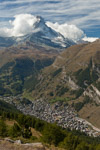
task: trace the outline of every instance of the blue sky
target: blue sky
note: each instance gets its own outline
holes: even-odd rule
[[[9,26],[9,20],[12,20],[15,15],[27,13],[34,15],[39,15],[41,16],[47,21],[62,23],[74,24],[84,31],[88,35],[86,36],[95,37],[100,37],[100,0],[0,0],[0,27]]]

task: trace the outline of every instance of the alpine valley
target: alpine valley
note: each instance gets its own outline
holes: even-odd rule
[[[75,135],[82,134],[82,138],[88,135],[94,137],[100,137],[100,39],[93,42],[86,42],[82,40],[82,38],[75,41],[69,38],[66,38],[60,33],[47,26],[43,18],[38,16],[37,20],[34,24],[34,32],[21,36],[4,37],[0,37],[0,108],[5,113],[10,111],[10,107],[13,111],[24,113],[24,115],[30,115],[45,121],[49,123],[55,123],[65,129],[69,128],[68,132],[70,137],[73,136],[69,132],[73,132],[70,130],[76,130],[80,131],[83,133],[77,133],[75,131]],[[37,133],[40,138],[42,133],[43,122],[38,120],[39,121],[34,128],[41,132],[41,133]],[[64,137],[66,134],[60,129],[61,133],[56,138],[60,137],[60,135]],[[54,141],[49,143],[50,137],[49,140],[45,142],[59,146]],[[66,149],[66,142],[59,145],[62,147]],[[20,120],[18,123],[24,126],[24,122],[21,124],[20,116],[16,118]],[[23,119],[30,122],[32,121],[29,117]],[[47,137],[48,133],[43,133]],[[27,123],[24,129],[27,129]],[[91,142],[87,140],[89,144],[93,143]],[[73,150],[67,148],[67,150]],[[86,150],[84,149],[78,149],[81,150]],[[15,116],[14,120],[16,120]],[[54,127],[53,125],[50,126]],[[54,150],[54,148],[51,149]]]

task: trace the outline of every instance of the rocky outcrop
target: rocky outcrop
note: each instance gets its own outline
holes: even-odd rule
[[[13,140],[9,139],[8,140],[6,139],[2,140],[0,140],[0,150],[47,150],[47,148],[41,143],[25,143],[27,144],[16,143],[16,141],[10,142]]]
[[[85,90],[83,94],[85,96],[89,96],[96,104],[100,105],[100,92],[93,84]]]

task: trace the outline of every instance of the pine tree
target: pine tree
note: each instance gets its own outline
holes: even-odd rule
[[[7,127],[4,121],[4,120],[1,119],[0,122],[0,136],[4,137],[7,136]]]

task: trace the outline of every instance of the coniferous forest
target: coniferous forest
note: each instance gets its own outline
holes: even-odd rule
[[[31,142],[35,142],[33,141],[36,140],[36,137],[32,135],[31,128],[33,128],[41,133],[41,136],[39,140],[45,144],[53,145],[57,147],[63,148],[67,150],[100,150],[100,139],[98,136],[97,138],[91,137],[88,136],[83,133],[74,130],[72,131],[69,129],[64,129],[60,127],[55,124],[51,124],[36,118],[32,116],[22,114],[22,113],[17,110],[12,105],[5,103],[7,102],[0,101],[0,137],[5,138],[5,137],[9,137],[12,139],[19,139],[23,138],[25,141],[25,139]],[[6,123],[5,120],[10,120],[14,121],[14,122],[13,126],[9,127]]]

